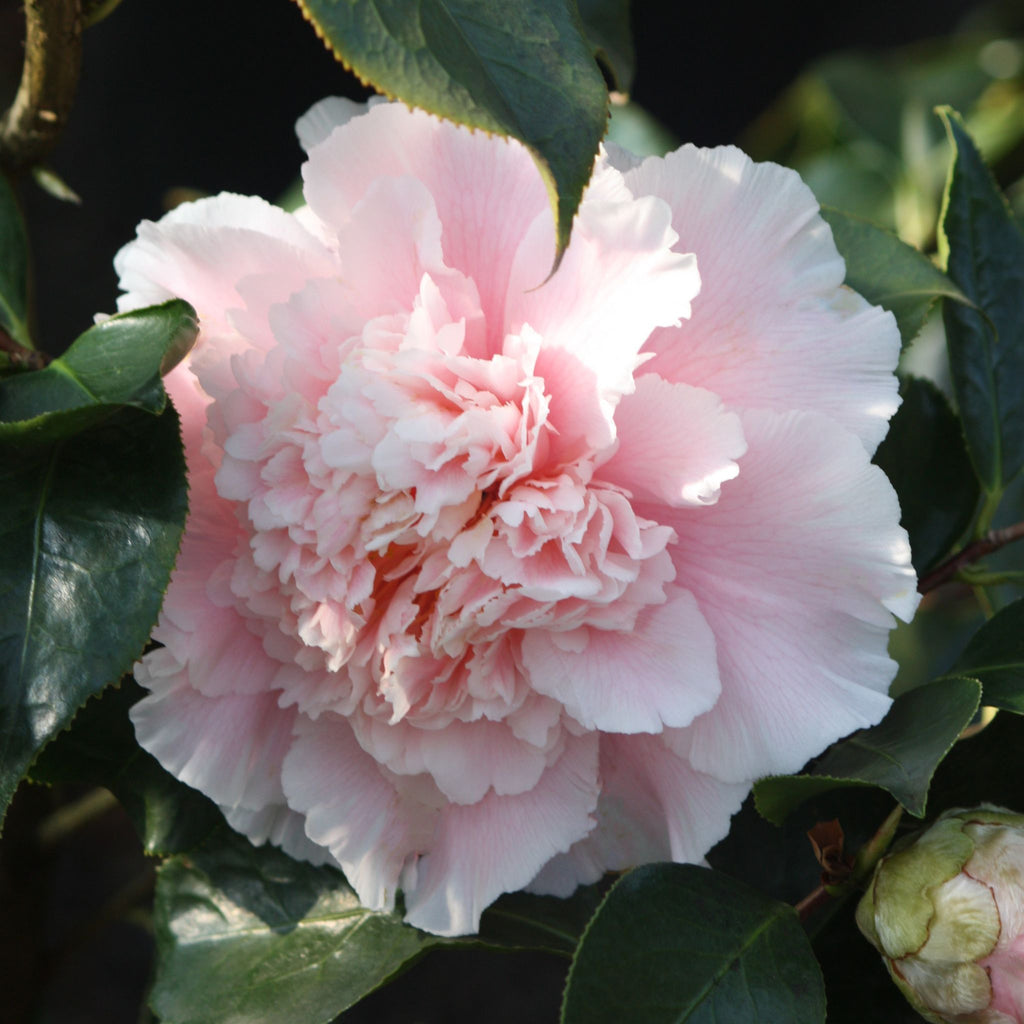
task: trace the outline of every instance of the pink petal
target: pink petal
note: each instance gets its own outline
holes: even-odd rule
[[[208,698],[191,687],[187,669],[178,664],[166,647],[146,655],[134,671],[139,682],[153,692],[133,706],[130,713],[138,742],[180,780],[201,791],[225,807],[242,807],[257,810],[282,800],[280,774],[282,762],[291,742],[295,711],[278,708],[275,693]]]
[[[600,469],[599,477],[625,489],[641,500],[664,501],[671,505],[706,505],[717,501],[722,484],[736,476],[740,470],[734,460],[745,454],[746,446],[739,417],[725,409],[720,398],[708,391],[680,383],[669,383],[654,374],[643,374],[636,380],[636,392],[622,399],[614,417],[620,444],[613,458]]]
[[[344,97],[328,97],[319,101],[298,119],[295,128],[300,144],[307,152],[328,138],[335,128],[342,126],[352,119],[365,113],[367,109],[366,104],[358,103]]]
[[[491,790],[502,796],[522,793],[535,786],[547,767],[547,754],[554,742],[554,736],[549,739],[546,747],[538,747],[517,738],[506,723],[477,720],[472,722],[452,721],[442,729],[422,729],[405,722],[390,723],[380,719],[360,717],[353,720],[353,725],[362,746],[379,762],[395,773],[403,775],[428,774],[447,799],[457,804],[475,804]]]
[[[597,809],[597,825],[587,837],[573,846],[569,853],[552,859],[530,883],[530,891],[566,897],[579,885],[597,881],[606,871],[618,871],[640,864],[670,860],[681,863],[702,862],[705,853],[728,832],[731,816],[738,810],[749,789],[748,783],[727,783],[693,769],[687,761],[671,752],[660,736],[601,736],[600,770],[602,790]]]
[[[523,662],[534,690],[558,700],[584,728],[619,733],[659,732],[666,726],[684,726],[714,705],[719,692],[715,639],[692,594],[675,586],[668,586],[666,603],[644,609],[630,634],[589,628],[585,649],[574,650],[560,642],[560,634],[539,629],[524,632],[522,644]]]
[[[282,300],[313,276],[330,276],[332,270],[325,250],[292,216],[261,199],[226,193],[179,206],[157,223],[145,221],[138,227],[138,237],[120,250],[114,262],[124,292],[117,305],[121,312],[180,296],[196,307],[204,331],[227,329],[227,311],[244,305],[237,290],[238,283],[251,275],[264,275],[277,296]]]
[[[360,748],[346,719],[327,712],[315,720],[302,719],[301,731],[285,761],[282,780],[288,806],[306,815],[306,834],[315,843],[330,850],[364,905],[375,910],[392,909],[400,878],[407,861],[430,847],[440,807],[445,800],[426,779],[411,779],[400,793],[392,776]]]
[[[824,417],[808,413],[747,413],[742,422],[750,449],[740,462],[740,475],[723,489],[719,502],[711,508],[672,510],[664,519],[676,529],[680,542],[672,549],[678,572],[677,583],[693,592],[716,638],[722,689],[718,704],[676,739],[697,769],[736,783],[766,774],[792,772],[839,737],[880,720],[890,703],[886,693],[896,667],[885,652],[893,613],[909,620],[918,601],[906,534],[898,524],[899,511],[894,491],[855,437]]]
[[[502,893],[523,888],[549,858],[564,852],[593,827],[592,815],[597,799],[597,736],[590,734],[567,739],[565,752],[531,791],[515,796],[498,796],[492,793],[472,806],[449,804],[442,812],[435,840],[416,866],[414,881],[404,887],[408,922],[438,935],[457,935],[478,931],[480,913]]]
[[[895,368],[901,342],[892,316],[841,287],[846,270],[813,196],[795,172],[769,163],[756,164],[733,146],[707,150],[685,146],[664,158],[650,158],[624,173],[627,186],[638,195],[657,195],[671,206],[680,249],[698,254],[702,288],[691,319],[678,328],[655,331],[644,350],[656,354],[644,370],[713,391],[733,408],[800,409],[823,412],[855,433],[871,453],[885,434],[888,421],[898,404]]]
[[[354,117],[312,150],[303,171],[306,198],[313,212],[336,231],[349,221],[356,204],[364,197],[373,181],[385,177],[418,177],[435,201],[444,230],[442,244],[446,264],[472,277],[479,292],[482,308],[491,312],[500,343],[504,302],[512,260],[525,233],[539,213],[549,214],[545,189],[527,150],[516,142],[484,137],[400,104],[372,105],[365,116]]]
[[[312,842],[304,832],[305,818],[283,804],[272,804],[256,810],[240,807],[222,808],[227,822],[232,828],[248,837],[254,844],[259,845],[269,842],[280,848],[290,856],[317,865],[336,864],[328,850]]]
[[[571,439],[581,433],[578,407],[600,409],[604,419],[584,432],[586,445],[600,450],[615,437],[611,419],[621,395],[632,391],[638,352],[654,327],[676,324],[690,313],[690,302],[701,288],[695,258],[672,250],[677,237],[671,226],[671,210],[657,198],[634,199],[623,189],[620,194],[599,179],[586,193],[559,271],[544,283],[540,278],[554,253],[553,222],[548,210],[538,216],[516,255],[509,284],[506,312],[509,332],[516,333],[526,324],[544,338],[534,371],[545,381],[553,397],[550,420],[561,437],[560,445],[572,451]],[[618,180],[618,172],[606,167],[600,176]],[[567,365],[574,375],[565,377]]]

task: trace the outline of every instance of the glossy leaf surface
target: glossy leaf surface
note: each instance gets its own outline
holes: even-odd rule
[[[599,62],[613,81],[616,91],[626,96],[630,92],[635,70],[635,60],[628,0],[577,0],[577,5],[584,27],[586,35]]]
[[[79,431],[104,418],[120,406],[132,406],[158,415],[164,408],[167,400],[160,378],[182,359],[195,341],[199,329],[194,309],[179,299],[161,305],[115,316],[86,330],[60,357],[41,370],[17,374],[0,380],[0,440],[38,443],[52,441]]]
[[[913,814],[920,817],[925,813],[928,791],[934,772],[973,717],[980,703],[981,685],[973,679],[948,677],[911,690],[896,699],[885,719],[876,726],[858,732],[832,746],[807,775],[770,777],[757,782],[754,789],[758,810],[770,821],[779,823],[803,800],[835,788],[867,785],[880,787],[888,792]]]
[[[555,216],[559,255],[567,245],[573,219],[590,174],[607,121],[608,93],[573,4],[560,0],[520,0],[514,4],[495,0],[297,0],[306,16],[339,59],[365,81],[387,95],[469,127],[520,140],[530,150],[546,182]]]
[[[903,381],[900,389],[902,404],[891,421],[889,432],[873,459],[888,476],[899,496],[902,524],[908,531],[915,569],[921,574],[946,555],[969,526],[978,502],[980,491],[965,448],[959,421],[945,397],[929,380],[911,378]]]
[[[951,302],[945,307],[944,316],[954,390],[972,462],[983,486],[990,492],[999,492],[1024,463],[1024,236],[958,115],[946,108],[942,113],[954,154],[941,225],[940,250],[946,257],[948,275],[977,309]]]
[[[967,676],[979,680],[983,687],[983,703],[1024,714],[1024,599],[1019,599],[1001,610],[989,621],[979,629],[949,672],[949,676]]]
[[[807,938],[792,907],[769,898],[728,876],[691,865],[661,864],[636,868],[616,883],[584,935],[569,975],[562,1015],[562,1024],[678,1024],[809,1024],[825,1020],[825,1001],[822,980]]]
[[[176,414],[170,409],[158,417],[127,409],[96,428],[51,445],[25,446],[0,443],[0,807],[5,807],[37,751],[67,725],[87,699],[123,674],[143,649],[158,612],[178,548],[187,506],[183,458]]]
[[[836,245],[847,264],[846,284],[875,304],[894,313],[904,346],[910,343],[920,331],[932,305],[939,297],[962,301],[963,295],[947,276],[918,250],[900,240],[896,235],[865,220],[829,207],[823,207],[822,216],[831,227]]]

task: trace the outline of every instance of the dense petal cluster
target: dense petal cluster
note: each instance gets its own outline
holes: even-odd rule
[[[698,861],[721,836],[756,776],[795,769],[835,738],[882,717],[894,666],[885,653],[892,615],[912,615],[916,588],[894,491],[869,459],[896,407],[897,330],[891,317],[842,286],[844,267],[811,194],[792,171],[753,163],[736,149],[684,149],[642,162],[621,151],[602,153],[556,274],[552,220],[543,183],[526,149],[389,103],[363,108],[330,99],[300,121],[307,206],[290,215],[254,198],[224,195],[183,206],[140,231],[118,256],[123,310],[180,295],[196,306],[203,326],[196,350],[167,380],[183,424],[192,500],[185,539],[155,636],[163,646],[143,658],[136,675],[151,692],[132,712],[139,740],[180,778],[216,799],[235,828],[301,857],[339,863],[366,906],[389,909],[401,888],[409,921],[441,935],[470,932],[499,893],[525,887],[562,894],[608,870],[652,860]]]

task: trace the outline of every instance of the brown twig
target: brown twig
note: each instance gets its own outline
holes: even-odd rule
[[[828,903],[832,897],[823,884],[806,895],[794,907],[800,920],[805,921],[817,910]]]
[[[72,106],[80,70],[82,20],[80,0],[25,0],[26,25],[25,56],[19,89],[12,104],[0,120],[0,165],[17,172],[44,160],[53,148]]]
[[[985,536],[968,545],[955,555],[949,558],[919,580],[918,590],[921,594],[925,594],[951,579],[957,572],[981,558],[1011,543],[1024,538],[1024,521],[1005,528],[989,531]]]

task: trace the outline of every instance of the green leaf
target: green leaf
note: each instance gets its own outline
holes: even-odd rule
[[[959,288],[921,252],[900,240],[896,235],[865,220],[826,206],[822,208],[822,215],[831,228],[836,245],[847,264],[846,284],[874,304],[881,306],[894,314],[905,347],[919,334],[933,302],[942,297],[966,301]]]
[[[146,693],[131,677],[125,677],[118,686],[109,687],[79,710],[70,727],[48,744],[32,765],[28,776],[34,781],[50,784],[65,782],[88,783],[111,789],[133,820],[145,851],[156,856],[190,851],[226,825],[218,807],[205,796],[174,778],[148,753],[139,747],[128,714],[129,708]]]
[[[949,276],[977,309],[957,303],[946,303],[944,317],[954,390],[971,459],[982,485],[991,493],[999,493],[1024,464],[1024,240],[1008,206],[956,113],[945,107],[941,111],[954,156],[946,188],[940,235],[940,252],[944,255]]]
[[[616,91],[626,96],[630,92],[635,71],[635,58],[628,0],[577,0],[577,6],[588,39],[596,57],[613,83]]]
[[[0,441],[44,443],[75,433],[99,421],[119,407],[128,405],[158,415],[167,404],[161,377],[184,357],[197,337],[198,326],[194,309],[183,300],[172,300],[161,305],[115,316],[87,330],[70,346],[66,353],[41,370],[0,378]]]
[[[24,225],[13,190],[4,174],[0,171],[0,328],[21,345],[31,350],[32,346],[27,323],[27,281],[28,243]]]
[[[579,887],[570,897],[563,899],[520,892],[505,894],[487,909],[481,917],[479,938],[484,943],[522,949],[536,949],[570,956],[574,953],[580,938],[604,897],[607,887],[603,881],[593,885]]]
[[[888,476],[899,496],[902,523],[909,535],[915,568],[920,574],[936,564],[965,532],[973,517],[980,491],[965,448],[959,421],[942,392],[927,380],[907,377],[901,384],[902,404],[890,423],[889,433],[878,449],[874,461]]]
[[[562,1024],[678,1024],[811,1024],[825,1020],[825,1000],[821,976],[806,936],[792,907],[769,899],[749,887],[722,874],[691,865],[660,864],[636,868],[615,884],[584,936],[569,974],[562,1015]]]
[[[897,698],[883,721],[872,728],[860,731],[832,746],[808,774],[793,776],[772,776],[755,783],[754,792],[758,811],[771,822],[781,823],[792,809],[808,798],[836,788],[852,786],[877,786],[887,791],[913,815],[921,818],[925,812],[929,786],[935,770],[973,717],[980,703],[981,686],[975,679],[945,678],[914,689]]]
[[[983,700],[985,704],[1024,714],[1024,599],[1019,599],[1001,610],[977,631],[947,675],[951,676],[967,676],[979,680],[983,688]]]
[[[121,676],[142,651],[158,612],[177,551],[187,509],[184,462],[176,414],[169,408],[160,418],[126,409],[96,428],[52,445],[23,447],[0,442],[0,809],[6,808],[16,786],[40,748],[65,727],[85,700]]]
[[[379,0],[295,0],[339,60],[386,95],[472,128],[518,139],[530,150],[547,185],[556,222],[557,262],[568,243],[572,221],[589,178],[607,119],[608,94],[573,5],[561,0]]]
[[[242,837],[229,834],[215,846],[169,860],[160,870],[156,889],[155,922],[158,968],[150,1003],[157,1015],[169,1024],[222,1024],[226,1021],[257,1021],[261,1024],[325,1024],[442,940],[403,924],[398,915],[365,910],[338,871],[295,861],[272,846],[255,847]]]

